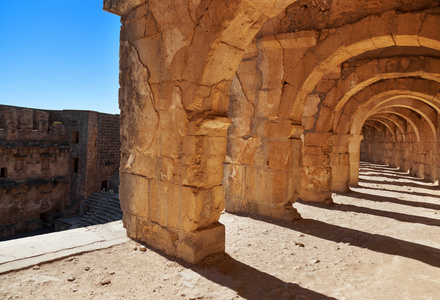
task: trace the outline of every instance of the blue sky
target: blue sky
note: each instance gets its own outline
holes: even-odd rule
[[[119,41],[120,17],[102,10],[103,0],[0,0],[0,104],[49,109],[68,109],[91,110],[109,113],[119,113],[118,103]]]

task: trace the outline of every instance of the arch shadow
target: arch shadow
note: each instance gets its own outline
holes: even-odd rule
[[[415,183],[419,182],[422,183],[429,183],[429,181],[425,180],[420,178],[402,175],[398,174],[394,174],[389,172],[383,172],[375,171],[375,173],[373,174],[364,174],[360,173],[360,176],[377,176],[384,177],[392,179],[402,179],[409,180]],[[362,180],[361,178],[360,181]]]
[[[345,212],[353,212],[373,215],[392,219],[403,222],[412,223],[417,223],[430,226],[436,226],[440,227],[440,219],[434,219],[426,217],[411,215],[400,213],[380,210],[357,206],[349,204],[335,203],[331,205],[321,204],[323,203],[311,202],[299,201],[301,204],[320,208],[330,210],[335,210]]]
[[[339,195],[343,195],[360,199],[378,202],[386,202],[403,205],[421,208],[433,209],[434,210],[440,210],[440,205],[430,203],[415,201],[404,200],[392,197],[380,196],[380,197],[372,195],[367,193],[363,193],[356,191],[351,191],[347,193],[338,193]]]
[[[376,188],[363,185],[360,185],[356,186],[351,186],[351,188],[365,189],[369,189],[377,191],[379,189],[389,192],[393,192],[397,193],[410,195],[412,196],[431,197],[436,198],[440,198],[437,194],[423,193],[419,192],[405,191],[398,191],[390,189],[380,188]],[[351,192],[358,192],[360,191],[355,191],[351,190]]]
[[[179,264],[183,267],[191,270],[211,281],[235,291],[240,296],[246,299],[327,299],[337,299],[303,287],[295,283],[290,282],[286,282],[274,276],[254,268],[235,259],[226,253],[221,253],[210,255],[197,264],[190,264],[178,258],[168,255],[161,251],[144,245],[150,250],[166,258]]]
[[[394,185],[392,186],[406,186],[410,187],[421,188],[431,191],[438,191],[440,196],[440,187],[436,186],[428,186],[420,184],[418,184],[414,182],[408,182],[402,183],[400,182],[388,181],[372,180],[363,178],[359,178],[359,183],[363,182],[371,184]],[[431,195],[432,197],[436,197],[437,196]],[[360,186],[363,187],[365,186]]]
[[[308,219],[304,219],[295,223],[279,220],[271,220],[273,224],[283,227],[305,234],[312,235],[319,238],[339,243],[347,243],[347,238],[350,238],[350,245],[386,254],[394,255],[416,260],[434,267],[440,268],[440,249],[394,238],[378,234],[373,234],[358,230],[344,227],[323,222],[318,220]],[[256,217],[254,218],[264,221],[269,221],[264,218]]]

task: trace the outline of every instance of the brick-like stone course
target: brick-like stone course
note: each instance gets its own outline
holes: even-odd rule
[[[71,216],[79,213],[80,204],[90,193],[101,190],[103,180],[107,181],[118,172],[120,155],[119,126],[119,116],[87,111],[57,111],[41,110],[0,105],[0,166],[3,176],[0,180],[0,237],[41,228],[44,223],[52,224],[53,219],[62,216]],[[75,160],[79,162],[75,171]]]

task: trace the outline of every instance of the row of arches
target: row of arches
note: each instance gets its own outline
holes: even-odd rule
[[[217,222],[224,205],[228,211],[259,214],[282,219],[293,219],[298,217],[291,204],[299,198],[307,201],[330,202],[332,191],[347,191],[349,184],[356,184],[360,155],[371,156],[382,152],[360,145],[368,130],[368,137],[380,135],[376,147],[382,143],[391,152],[411,143],[412,149],[419,149],[417,160],[405,166],[422,163],[419,158],[424,155],[424,163],[435,166],[427,172],[432,180],[437,178],[438,162],[439,98],[440,17],[432,7],[405,13],[396,10],[380,11],[320,30],[282,30],[280,14],[287,15],[285,8],[296,1],[204,1],[170,5],[162,1],[105,1],[105,9],[122,15],[121,46],[121,86],[120,93],[122,154],[120,195],[125,225],[129,236],[194,263],[209,254],[224,250],[224,226]],[[406,153],[404,161],[412,158]]]

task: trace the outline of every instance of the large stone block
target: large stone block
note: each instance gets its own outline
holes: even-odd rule
[[[332,182],[343,182],[347,183],[349,180],[350,172],[350,168],[348,164],[342,165],[343,164],[339,165],[336,165],[332,166],[331,171],[331,178]]]
[[[244,190],[245,182],[246,166],[242,165],[228,164],[224,164],[224,174],[225,192],[226,196],[225,203],[226,209],[229,204],[228,202],[232,199],[244,199]]]
[[[269,198],[271,193],[270,182],[267,178],[268,174],[265,169],[257,167],[246,167],[245,184],[245,198],[254,201],[257,199],[261,202],[267,201]]]
[[[225,159],[224,155],[209,156],[205,155],[182,155],[180,163],[181,163],[180,172],[179,174],[182,179],[183,185],[206,188],[220,185],[221,181],[223,177],[222,171],[223,165],[222,165]]]
[[[302,181],[302,185],[303,189],[322,191],[330,191],[331,172],[331,168],[327,167],[304,167],[304,173]]]
[[[269,168],[286,170],[290,170],[291,165],[292,149],[292,144],[290,139],[267,139],[266,143],[267,151],[267,164]]]
[[[202,118],[191,120],[188,124],[188,135],[205,136],[209,136],[226,137],[228,129],[231,123],[231,119],[224,117],[211,117],[207,118]]]
[[[326,146],[330,143],[330,139],[333,134],[334,133],[329,132],[327,133],[309,133],[305,135],[304,144],[307,146]]]
[[[219,186],[207,189],[195,188],[193,187],[181,186],[181,198],[182,203],[180,208],[182,212],[182,221],[181,228],[186,231],[193,231],[208,227],[213,223],[217,222],[224,207],[224,186]]]
[[[120,190],[119,197],[121,205],[121,209],[125,212],[129,213],[134,215],[135,214],[143,218],[149,218],[149,203],[151,198],[150,191],[150,183],[148,179],[139,175],[122,172],[120,174]]]
[[[217,253],[224,252],[225,248],[225,229],[223,224],[217,222],[210,225],[209,227],[190,232],[180,231],[174,231],[150,221],[124,212],[123,222],[129,237],[139,242],[144,243],[169,255],[175,256],[191,263],[197,263],[209,255]]]
[[[385,13],[381,16],[370,16],[370,28],[371,39],[374,44],[377,48],[383,48],[395,46],[395,43],[392,35],[394,24],[394,11],[390,11]]]
[[[222,155],[226,155],[226,151],[227,141],[226,137],[198,136],[185,136],[183,139],[183,153],[187,155],[200,155],[200,154],[209,156]]]
[[[199,230],[192,232],[179,243],[176,249],[176,256],[185,260],[191,263],[197,263],[208,256],[217,253],[221,253],[225,251],[225,228],[223,224],[219,223],[213,223],[210,227]]]
[[[292,206],[292,203],[288,202],[289,203],[279,205],[269,204],[263,204],[265,203],[258,204],[257,213],[260,215],[265,216],[276,219],[283,220],[292,221],[301,219],[301,217],[297,210]]]
[[[305,129],[300,125],[294,124],[291,120],[287,120],[279,118],[271,119],[259,122],[257,131],[259,136],[263,137],[267,137],[286,138],[294,137],[298,138],[302,133]]]
[[[234,139],[230,138],[228,141],[228,160],[235,164],[244,164],[248,165],[261,166],[265,165],[266,159],[266,155],[264,149],[263,139],[259,138],[252,138],[247,139],[243,139],[239,138]]]
[[[306,167],[315,167],[313,166],[319,167],[328,166],[330,162],[330,158],[329,155],[321,154],[322,155],[317,155],[303,154],[302,164]]]
[[[325,106],[321,105],[318,117],[316,121],[316,125],[315,130],[317,132],[329,132],[333,130],[333,124],[334,114],[333,109],[329,108]]]
[[[300,199],[304,201],[311,202],[316,202],[325,203],[329,204],[332,203],[332,194],[330,190],[324,191],[317,190],[313,189],[306,189],[302,188],[299,194]]]
[[[271,198],[266,202],[272,204],[281,205],[285,204],[287,201],[292,200],[294,187],[292,183],[291,171],[277,170],[270,170],[267,175],[268,175],[268,179],[271,183]]]

